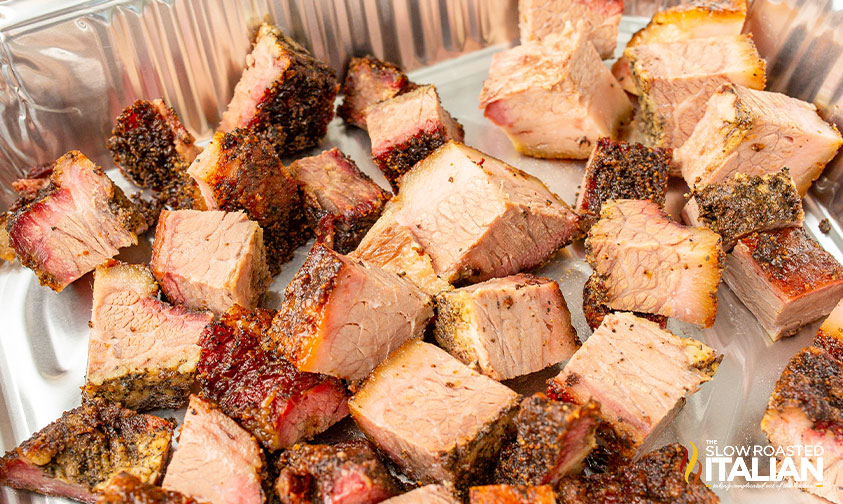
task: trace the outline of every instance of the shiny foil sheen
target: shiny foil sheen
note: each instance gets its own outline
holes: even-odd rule
[[[493,53],[514,43],[517,38],[517,0],[246,0],[90,1],[8,0],[0,4],[0,209],[15,199],[10,184],[31,166],[53,160],[69,150],[77,148],[106,168],[118,184],[130,193],[135,190],[115,169],[104,145],[117,114],[135,99],[164,97],[198,139],[207,142],[230,98],[245,61],[251,35],[262,20],[274,22],[341,73],[350,56],[371,53],[404,66],[414,81],[436,84],[445,107],[466,127],[466,143],[539,177],[565,201],[574,204],[584,162],[537,160],[516,153],[504,134],[482,116],[477,99]],[[78,403],[86,365],[92,277],[89,273],[59,294],[40,286],[30,270],[3,262],[0,273],[0,452],[10,449]],[[716,377],[691,398],[653,447],[675,441],[703,448],[709,439],[721,445],[766,443],[758,425],[775,382],[788,359],[810,341],[819,323],[811,324],[794,337],[773,344],[749,312],[725,285],[720,285],[718,321],[707,331],[671,319],[669,327],[676,334],[698,338],[726,355]],[[754,0],[747,25],[768,65],[769,89],[816,102],[827,118],[839,123],[842,92],[840,15],[826,2],[816,0]],[[838,187],[843,166],[838,160],[831,165],[805,202],[807,230],[840,260],[843,256],[838,219],[843,203]],[[590,273],[579,242],[538,273],[559,281],[581,340],[591,334],[581,311],[582,286]],[[385,188],[389,186],[370,160],[368,135],[334,120],[325,139],[313,152],[337,146]],[[716,491],[725,503],[813,503],[821,500],[795,490],[742,490]],[[675,1],[628,2],[621,25],[618,55],[632,34],[658,9]],[[303,246],[274,282],[264,304],[278,308],[284,288],[307,255]],[[543,389],[545,380],[558,372],[558,367],[506,383],[523,394]],[[66,501],[0,488],[0,504],[60,503]],[[148,239],[117,257],[128,262],[147,262],[150,251]],[[673,180],[667,208],[677,216],[687,187]],[[321,439],[337,439],[356,434],[348,419]],[[819,220],[830,216],[833,230],[827,235],[818,232]],[[159,414],[181,416],[180,412],[165,411]]]

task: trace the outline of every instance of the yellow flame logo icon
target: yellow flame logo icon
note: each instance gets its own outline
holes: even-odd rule
[[[693,470],[697,462],[698,458],[698,450],[694,443],[690,441],[691,448],[692,448],[690,457],[689,457],[687,466],[684,473],[684,478],[687,484],[689,482],[689,477]]]

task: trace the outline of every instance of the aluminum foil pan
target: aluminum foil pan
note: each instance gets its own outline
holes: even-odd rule
[[[108,169],[114,166],[103,145],[118,112],[137,98],[165,97],[199,140],[208,140],[240,76],[251,32],[262,19],[273,21],[341,72],[350,56],[370,52],[405,66],[414,81],[436,84],[445,107],[466,126],[466,143],[536,175],[567,202],[573,203],[582,174],[582,162],[536,160],[518,155],[502,132],[488,122],[477,108],[477,99],[493,53],[512,44],[517,37],[517,0],[259,0],[83,1],[15,0],[0,2],[0,150],[0,209],[14,198],[9,184],[30,166],[53,160],[70,149],[79,149]],[[88,274],[59,294],[40,286],[29,269],[3,263],[0,270],[0,452],[8,450],[80,402],[79,388],[84,381],[92,277]],[[759,422],[774,384],[788,359],[811,340],[818,324],[811,324],[794,337],[773,344],[749,312],[724,284],[719,291],[720,308],[715,326],[705,331],[673,320],[668,327],[675,333],[700,339],[726,355],[715,379],[692,397],[654,446],[677,441],[685,445],[765,445]],[[770,88],[816,102],[828,117],[838,121],[842,87],[838,19],[830,3],[807,0],[754,0],[748,26],[768,63]],[[836,190],[843,166],[833,165],[805,202],[807,230],[839,259],[843,260],[838,218],[843,201]],[[539,272],[559,281],[581,340],[590,334],[581,311],[582,287],[590,272],[580,244],[568,248],[562,256]],[[337,146],[351,157],[384,188],[387,183],[371,162],[367,134],[334,121],[318,150]],[[793,489],[732,488],[715,490],[725,503],[812,503],[820,500]],[[627,14],[621,22],[619,49],[654,11],[669,2],[627,2]],[[303,261],[307,248],[303,246],[274,282],[265,305],[277,308],[283,288]],[[0,504],[36,504],[65,502],[1,488]],[[540,389],[557,368],[507,383],[523,394]],[[677,216],[687,187],[675,181],[668,198],[668,209]],[[124,251],[119,258],[131,262],[147,261],[150,251],[148,242]],[[830,216],[833,230],[828,235],[818,232],[819,220]],[[327,435],[335,438],[349,435],[347,423]],[[125,189],[132,188],[113,168],[108,173]]]

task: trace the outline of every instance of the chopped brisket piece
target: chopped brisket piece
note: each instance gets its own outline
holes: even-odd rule
[[[720,282],[724,259],[719,235],[708,229],[687,227],[672,221],[656,204],[648,200],[611,200],[603,205],[600,220],[591,228],[586,243],[586,257],[594,272],[596,289],[605,294],[606,304],[613,309],[658,314],[707,327],[713,326],[717,309],[717,289]]]
[[[470,504],[556,504],[556,499],[552,486],[548,485],[535,486],[519,485],[498,484],[492,485],[471,487],[469,494],[470,498]]]
[[[223,412],[235,419],[256,437],[267,450],[285,448],[322,432],[348,414],[346,392],[339,380],[322,375],[301,372],[274,351],[274,344],[268,335],[274,312],[260,308],[250,311],[236,305],[206,328],[201,340],[201,358],[198,365],[199,379],[204,394],[218,403]]]
[[[601,207],[606,201],[614,199],[649,199],[663,208],[667,192],[669,167],[671,163],[671,149],[652,149],[636,143],[616,142],[608,138],[601,138],[595,145],[587,162],[583,181],[580,187],[575,209],[583,218],[583,226],[590,227],[599,218]]]
[[[157,484],[163,472],[170,446],[174,426],[172,422],[155,416],[139,414],[113,403],[99,399],[86,402],[81,406],[66,412],[58,419],[0,458],[0,484],[54,496],[65,497],[87,503],[95,503],[96,493],[104,489],[111,477],[121,472],[126,472],[139,478],[143,483]]]
[[[420,337],[433,313],[431,299],[409,281],[387,271],[331,250],[317,242],[310,251],[306,260],[286,289],[282,308],[273,321],[272,335],[286,358],[300,370],[325,374],[351,380],[363,379],[384,359],[408,339]]]
[[[539,393],[524,399],[514,423],[517,429],[517,436],[513,442],[505,446],[495,472],[495,481],[514,484],[555,486],[563,476],[580,471],[585,458],[596,445],[595,434],[599,421],[599,405],[591,400],[582,406],[549,399],[543,394]]]
[[[545,39],[551,36],[561,34],[568,38],[575,36],[576,32],[583,32],[587,41],[591,42],[602,59],[612,59],[618,38],[618,28],[623,11],[624,0],[519,0],[519,17],[520,39],[522,44],[532,41]]]
[[[268,264],[272,275],[280,273],[282,263],[291,259],[295,248],[306,242],[310,235],[305,230],[302,197],[296,182],[284,166],[268,141],[249,130],[237,129],[229,133],[217,132],[206,149],[189,168],[188,172],[197,182],[208,210],[244,211],[248,217],[262,226]]]
[[[579,217],[538,179],[503,162],[462,144],[449,142],[419,164],[403,180],[401,194],[394,199],[394,216],[398,224],[409,230],[431,259],[436,274],[451,283],[480,281],[509,275],[542,265],[556,251],[580,236]]]
[[[196,500],[177,492],[165,490],[160,487],[143,482],[135,476],[123,472],[111,478],[106,488],[97,497],[96,504],[199,504]]]
[[[833,256],[826,251],[801,228],[785,228],[779,230],[755,233],[739,240],[733,251],[726,259],[726,269],[723,276],[725,282],[757,319],[773,341],[795,334],[801,327],[828,314],[843,296],[843,268]]]
[[[12,188],[22,200],[30,201],[36,198],[39,191],[49,186],[50,182],[49,174],[47,177],[39,178],[31,178],[19,179],[12,182]]]
[[[297,444],[282,453],[278,461],[279,475],[274,486],[275,491],[282,504],[320,504],[324,503],[345,504],[375,504],[395,495],[400,491],[397,482],[393,479],[385,465],[379,460],[375,451],[367,441],[358,439],[331,445],[319,445]]]
[[[407,342],[378,367],[349,401],[352,416],[360,429],[410,477],[425,483],[447,483],[463,488],[483,475],[497,457],[512,418],[517,409],[519,396],[507,387],[470,369],[434,345],[417,340]]]
[[[426,85],[377,104],[370,108],[367,117],[368,130],[371,141],[373,159],[392,186],[393,190],[397,193],[401,176],[439,147],[450,140],[462,142],[464,138],[463,126],[442,107],[435,86]]]
[[[416,88],[397,65],[369,56],[352,58],[349,63],[341,91],[344,96],[343,103],[337,108],[337,115],[349,124],[367,130],[366,118],[371,107],[379,103]]]
[[[697,391],[700,385],[712,378],[722,358],[714,350],[702,343],[689,338],[680,338],[661,328],[656,324],[628,313],[608,314],[601,325],[564,367],[563,371],[549,382],[549,395],[579,404],[585,404],[592,400],[599,402],[602,420],[606,423],[601,429],[601,434],[612,448],[623,456],[631,457],[653,433],[667,425],[684,402],[686,395]]]
[[[451,489],[444,485],[430,484],[418,488],[414,490],[386,500],[381,504],[459,504]]]
[[[8,212],[0,213],[0,259],[9,262],[14,262],[15,258],[15,251],[11,244],[11,238],[7,229],[7,224],[9,216]]]
[[[777,171],[784,167],[788,168],[800,195],[805,195],[812,182],[818,178],[826,165],[836,154],[843,142],[843,138],[835,126],[824,121],[813,104],[778,93],[756,90],[737,85],[726,84],[717,89],[701,112],[699,121],[685,144],[675,152],[675,161],[681,168],[683,176],[690,187],[698,189],[708,184],[722,182],[739,172],[748,175],[761,175]]]
[[[379,217],[390,195],[363,173],[352,160],[337,149],[333,148],[318,155],[295,161],[290,167],[290,172],[301,187],[304,195],[304,211],[311,228],[318,229],[320,221],[327,218],[329,226],[327,230],[333,249],[345,255],[355,249],[363,237]]]
[[[161,214],[156,231],[150,266],[163,291],[171,302],[199,309],[209,309],[219,315],[235,304],[254,309],[267,288],[271,278],[266,263],[262,229],[256,222],[249,220],[243,212],[205,211],[186,210],[172,211],[164,210]]]
[[[151,272],[145,265],[130,265],[112,260],[96,269],[94,280],[86,381],[83,393],[88,396],[105,398],[135,410],[144,410],[160,408],[179,408],[186,403],[199,358],[199,339],[205,327],[213,317],[210,312],[191,311],[181,306],[172,306],[158,299],[159,288]]]
[[[436,296],[437,314],[434,335],[439,345],[468,366],[496,380],[504,380],[539,371],[569,358],[580,347],[577,335],[570,321],[570,313],[556,281],[527,274],[517,274],[442,293]]]
[[[579,33],[572,37],[554,36],[540,42],[529,42],[494,55],[488,77],[478,98],[485,116],[502,128],[518,151],[529,156],[545,158],[587,158],[600,137],[616,137],[620,124],[631,115],[632,105],[622,89],[583,34]]]
[[[233,420],[225,415],[213,404],[197,396],[191,396],[178,441],[178,446],[168,466],[162,485],[165,489],[178,492],[194,498],[198,501],[216,504],[262,504],[265,499],[261,480],[266,469],[261,450],[256,440]]]
[[[118,253],[121,248],[137,244],[137,235],[146,229],[142,216],[124,194],[101,169],[78,151],[71,151],[55,161],[48,185],[33,195],[29,195],[15,203],[9,213],[7,225],[11,245],[21,263],[35,271],[42,285],[46,285],[58,292],[71,283]]]
[[[599,327],[606,315],[617,311],[609,307],[607,295],[598,278],[591,274],[584,285],[583,292],[583,312],[589,326],[593,331]],[[633,314],[639,317],[647,319],[658,324],[662,329],[666,328],[667,321],[667,317],[662,315],[637,312],[632,311]]]
[[[801,227],[804,217],[801,198],[786,167],[778,172],[762,175],[748,175],[737,173],[720,183],[710,184],[692,191],[692,198],[684,208],[682,216],[690,225],[709,228],[721,236],[724,250],[728,251],[732,249],[739,238],[757,231],[768,231],[788,227]]]
[[[720,502],[718,497],[701,481],[691,478],[687,484],[683,477],[688,457],[686,449],[678,444],[671,444],[646,454],[636,461],[607,472],[566,478],[559,484],[557,496],[560,504],[716,504]]]
[[[219,130],[227,133],[237,128],[249,128],[266,137],[275,148],[279,156],[291,154],[313,147],[324,137],[334,112],[334,102],[339,86],[335,73],[328,65],[316,59],[304,48],[273,26],[263,23],[258,31],[252,52],[246,57],[246,67],[240,80],[236,85],[232,99],[222,117]]]

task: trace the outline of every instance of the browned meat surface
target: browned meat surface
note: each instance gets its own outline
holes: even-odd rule
[[[708,229],[686,227],[671,220],[656,204],[648,200],[613,200],[603,205],[600,220],[591,228],[586,243],[586,257],[595,274],[595,289],[605,293],[606,304],[613,309],[657,314],[708,327],[713,325],[717,309],[717,288],[720,282],[724,259],[719,235]]]
[[[671,149],[652,149],[636,143],[616,142],[608,138],[601,138],[595,145],[587,162],[583,181],[580,186],[575,210],[583,217],[583,224],[587,229],[599,218],[601,207],[607,201],[615,199],[649,199],[663,208],[667,191],[669,166],[671,162]]]
[[[65,497],[87,503],[95,503],[96,493],[104,489],[112,476],[122,472],[138,477],[143,483],[157,484],[164,469],[170,447],[174,423],[155,416],[139,414],[103,400],[93,400],[65,413],[58,419],[0,458],[0,484],[53,496]]]
[[[496,380],[504,380],[535,372],[568,359],[579,347],[578,337],[570,321],[570,313],[557,283],[552,280],[525,274],[489,280],[485,282],[436,295],[437,314],[434,335],[439,345],[468,366]]]
[[[235,304],[250,308],[256,307],[267,288],[271,279],[267,265],[262,229],[256,222],[249,220],[243,212],[205,211],[186,210],[172,211],[164,210],[161,214],[156,231],[150,266],[163,291],[171,302],[198,309],[208,309],[217,314],[223,313]]]
[[[722,358],[713,349],[691,338],[680,338],[661,328],[656,324],[628,313],[608,314],[599,328],[591,335],[583,346],[568,362],[560,374],[549,382],[548,394],[552,397],[579,404],[587,404],[591,399],[599,403],[602,420],[606,423],[601,434],[616,452],[631,458],[647,439],[669,423],[687,395],[696,392],[703,383],[712,379]]]
[[[391,185],[394,192],[398,191],[401,176],[439,147],[449,141],[463,142],[464,134],[462,125],[457,121],[442,107],[435,86],[425,85],[370,107],[367,117],[368,130],[371,141],[373,159]]]
[[[4,212],[0,214],[0,259],[9,262],[13,262],[15,259],[15,252],[11,244],[11,238],[8,231],[7,232],[8,213]]]
[[[833,256],[827,252],[801,228],[785,228],[779,230],[752,234],[739,240],[732,253],[727,257],[726,268],[723,278],[726,283],[758,320],[773,341],[794,334],[803,326],[828,314],[843,296],[843,268]]]
[[[628,119],[632,111],[632,104],[584,34],[578,32],[569,36],[555,35],[542,41],[528,42],[494,55],[487,79],[484,83],[479,99],[484,115],[505,132],[517,150],[526,155],[545,158],[587,158],[600,137],[616,137],[621,123]],[[557,3],[579,4],[577,0]]]
[[[704,107],[704,113],[685,144],[675,152],[676,163],[681,167],[682,175],[690,187],[698,187],[726,180],[738,172],[748,175],[760,175],[776,172],[785,166],[789,169],[800,195],[805,195],[813,181],[819,177],[825,166],[836,154],[843,142],[843,138],[835,126],[824,121],[819,115],[815,105],[779,93],[759,91],[738,85],[726,85],[719,87]]]
[[[266,137],[275,148],[279,156],[291,154],[313,147],[324,137],[334,112],[334,102],[339,86],[335,73],[329,66],[313,57],[307,50],[273,26],[265,23],[260,27],[253,45],[253,50],[246,58],[246,67],[235,88],[233,97],[222,117],[218,131],[229,132],[237,128],[249,128]]]
[[[348,414],[346,392],[340,381],[323,375],[301,372],[274,351],[274,344],[268,334],[274,312],[260,308],[250,311],[236,305],[206,328],[201,340],[201,358],[198,365],[199,379],[204,395],[217,402],[223,412],[235,419],[256,437],[267,450],[275,450],[288,447],[301,440],[309,438],[325,430]]]
[[[471,488],[469,494],[470,500],[470,504],[556,504],[555,494],[551,485],[534,486],[498,484],[498,485],[476,486]]]
[[[381,214],[384,205],[391,196],[359,169],[352,159],[340,152],[336,147],[318,155],[297,160],[290,167],[290,172],[302,189],[304,197],[304,209],[309,225],[317,231],[317,240],[331,243],[334,250],[346,254],[354,250]],[[320,222],[324,222],[328,236],[320,236]]]
[[[692,191],[692,198],[683,210],[683,219],[691,225],[710,228],[721,236],[724,250],[728,251],[732,249],[739,238],[757,231],[768,231],[788,227],[801,227],[804,216],[801,198],[786,167],[778,172],[762,175],[746,175],[742,173],[736,173],[721,183],[713,183]]]
[[[823,348],[838,360],[843,361],[843,299],[835,307],[821,325],[815,338],[813,344],[816,346]]]
[[[403,179],[401,193],[394,199],[393,216],[398,224],[409,230],[431,259],[436,275],[450,282],[476,282],[509,275],[541,265],[556,251],[580,236],[579,217],[538,179],[479,151],[455,142],[449,142],[420,163]]]
[[[159,289],[154,277],[146,266],[125,264],[113,260],[95,269],[86,379],[83,393],[88,396],[105,398],[135,410],[144,410],[160,408],[179,408],[185,404],[193,381],[200,352],[199,339],[206,325],[212,321],[211,312],[192,311],[180,306],[173,306],[158,299]]]
[[[512,484],[555,486],[563,476],[579,472],[583,467],[583,461],[596,445],[595,434],[599,421],[599,405],[591,401],[583,405],[570,404],[549,399],[543,394],[535,394],[523,400],[514,422],[517,432],[515,440],[504,447],[495,474],[495,481]]]
[[[10,237],[10,243],[20,263],[34,270],[42,285],[46,285],[58,292],[71,283],[118,253],[121,248],[137,244],[137,235],[146,229],[142,216],[124,194],[101,169],[78,151],[71,151],[54,162],[48,185],[34,194],[18,200],[10,210],[6,227]]]
[[[291,259],[295,248],[303,244],[309,237],[309,233],[305,230],[302,197],[296,182],[266,139],[256,135],[251,130],[237,129],[228,133],[217,132],[206,149],[188,169],[189,175],[195,179],[209,210],[241,211],[263,228],[263,238],[267,255],[267,262],[273,275],[280,272],[282,263]]]
[[[448,483],[463,488],[485,474],[498,455],[511,420],[517,409],[519,396],[507,387],[470,369],[436,346],[416,340],[406,343],[375,370],[349,402],[352,417],[363,432],[410,477],[423,483]]]
[[[684,479],[684,473],[687,463],[687,452],[680,444],[671,444],[643,456],[635,462],[625,465],[606,473],[575,477],[564,479],[558,488],[558,503],[563,504],[719,504],[719,498],[699,480],[692,480],[687,484]]]
[[[421,336],[433,312],[431,299],[410,282],[393,273],[337,253],[318,243],[313,246],[303,265],[286,289],[282,307],[273,322],[272,335],[285,357],[300,370],[325,374],[351,380],[363,379],[385,358],[407,340]]]
[[[297,444],[281,454],[278,461],[279,475],[274,486],[275,491],[282,504],[375,504],[397,494],[399,487],[370,444],[364,440],[351,440],[332,445],[319,445]]]
[[[12,187],[21,199],[28,201],[32,200],[37,197],[38,192],[49,186],[50,180],[49,173],[46,177],[38,178],[31,178],[19,179],[12,182]]]
[[[458,504],[459,502],[454,496],[452,491],[444,485],[429,484],[418,488],[414,490],[386,500],[382,504]]]
[[[599,281],[594,275],[591,274],[584,285],[583,292],[583,302],[582,306],[586,321],[592,330],[596,330],[601,324],[606,315],[618,311],[609,307],[607,295]],[[647,319],[658,324],[662,329],[666,328],[668,318],[662,315],[637,312],[631,312],[639,317]]]
[[[623,0],[520,0],[518,5],[520,36],[521,44],[534,40],[540,40],[552,35],[560,34],[571,38],[578,31],[584,32],[587,40],[593,44],[602,59],[613,58],[618,36],[618,27],[623,11]]]
[[[411,90],[416,87],[396,65],[370,56],[352,58],[349,63],[341,91],[344,96],[343,103],[337,108],[337,115],[349,124],[367,130],[366,118],[371,107],[379,103]]]
[[[213,404],[197,396],[191,396],[178,441],[178,446],[169,463],[162,485],[166,490],[175,491],[194,498],[198,501],[216,504],[262,504],[265,500],[261,479],[266,469],[261,450],[256,440],[233,420],[225,415]]]
[[[168,491],[156,486],[143,482],[138,478],[127,473],[120,473],[112,478],[107,486],[97,497],[96,504],[198,504],[196,500],[178,492]]]

